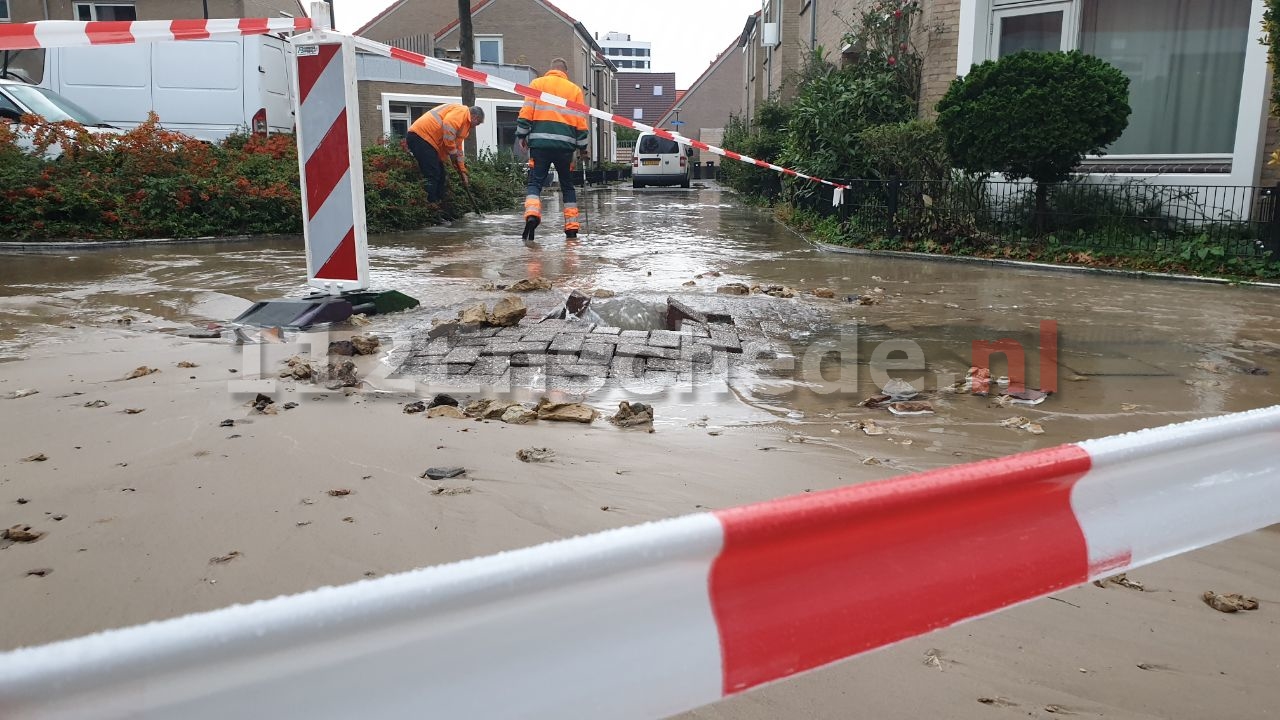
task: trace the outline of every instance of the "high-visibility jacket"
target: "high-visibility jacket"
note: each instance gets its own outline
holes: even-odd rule
[[[588,144],[588,125],[585,113],[544,102],[526,99],[517,121],[517,138],[527,138],[530,148],[569,151],[586,148]],[[533,89],[585,105],[582,89],[570,80],[563,71],[552,70],[530,83]]]
[[[471,132],[471,110],[463,104],[450,103],[440,105],[426,112],[412,124],[409,130],[428,142],[435,148],[441,161],[445,162],[451,157],[456,161],[461,172],[466,173],[464,158],[464,142]]]

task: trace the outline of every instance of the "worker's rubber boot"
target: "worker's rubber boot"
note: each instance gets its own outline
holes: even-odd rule
[[[578,221],[579,211],[576,203],[567,203],[564,209],[564,229],[566,238],[576,238],[580,229],[580,225]]]
[[[541,198],[535,195],[526,196],[525,205],[525,224],[521,239],[531,241],[534,239],[534,233],[541,221]]]

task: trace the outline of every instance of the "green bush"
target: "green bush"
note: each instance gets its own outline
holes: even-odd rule
[[[955,80],[938,106],[938,124],[945,136],[947,149],[957,167],[976,173],[1003,173],[1008,180],[1031,179],[1037,184],[1037,206],[1042,217],[1047,206],[1047,184],[1066,180],[1086,155],[1100,154],[1126,129],[1130,112],[1128,97],[1129,80],[1120,70],[1098,58],[1075,51],[1067,53],[1022,52],[975,66],[966,77]]]
[[[951,164],[942,132],[934,122],[923,120],[915,120],[909,122],[874,126],[862,131],[859,138],[867,163],[875,177],[884,180],[895,178],[912,181],[940,182],[946,180],[950,173]]]
[[[756,159],[776,161],[782,151],[790,112],[788,107],[776,101],[767,101],[758,106],[755,116],[750,122],[734,115],[727,124],[723,141],[725,148]],[[724,179],[729,186],[752,198],[776,198],[782,189],[781,181],[776,172],[726,158],[723,164]]]

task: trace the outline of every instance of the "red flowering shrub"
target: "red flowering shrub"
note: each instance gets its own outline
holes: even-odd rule
[[[162,129],[153,115],[149,121],[120,136],[95,135],[72,123],[48,124],[31,117],[33,150],[24,149],[12,125],[0,122],[0,240],[23,239],[189,237],[300,233],[302,216],[296,141],[292,135],[234,135],[215,145]],[[421,176],[411,156],[401,149],[379,146],[365,150],[366,201],[369,230],[376,232],[414,229],[436,223],[440,209],[427,203]],[[513,203],[521,181],[517,174],[488,173],[484,162],[471,175],[487,209]],[[55,145],[63,150],[61,157],[48,161],[44,152]],[[470,209],[464,198],[460,207]]]

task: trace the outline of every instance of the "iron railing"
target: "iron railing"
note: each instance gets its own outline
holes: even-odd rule
[[[948,241],[959,239],[988,244],[1058,245],[1099,251],[1145,253],[1176,252],[1192,239],[1223,247],[1228,256],[1253,258],[1280,256],[1280,187],[1160,185],[1142,182],[1100,183],[1081,180],[1048,186],[1039,202],[1034,183],[963,179],[941,181],[851,180],[839,213],[844,230],[853,237]]]

